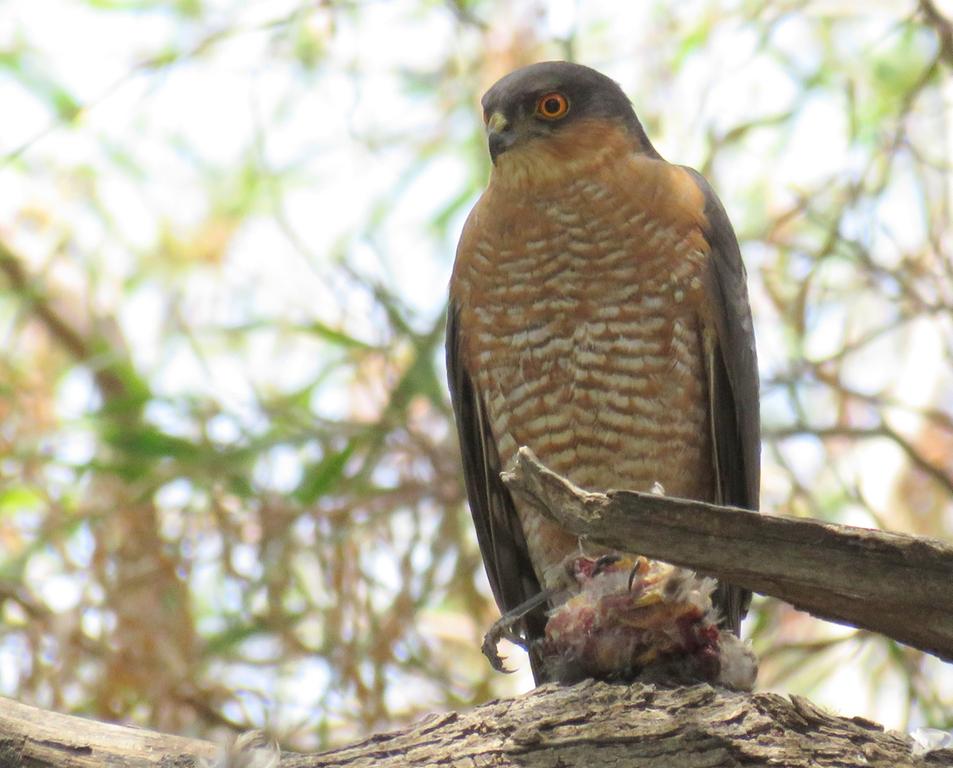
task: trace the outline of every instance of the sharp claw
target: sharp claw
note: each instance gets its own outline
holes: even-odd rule
[[[485,635],[481,649],[483,654],[487,659],[495,671],[510,673],[504,666],[505,659],[498,654],[497,649],[497,645],[500,638],[494,635],[492,630]]]
[[[542,591],[504,614],[493,624],[485,635],[481,648],[482,652],[494,669],[498,671],[509,672],[504,666],[504,659],[497,653],[497,645],[503,638],[527,650],[529,642],[514,628],[529,613],[549,600],[558,590],[551,589]]]
[[[598,558],[593,568],[592,577],[599,575],[602,572],[608,567],[622,559],[620,554],[607,554]]]
[[[639,556],[636,560],[629,574],[627,586],[627,590],[631,591],[632,587],[637,575],[644,573],[648,570],[648,561],[643,556]]]
[[[504,659],[497,653],[497,647],[500,641],[504,639],[525,648],[525,641],[508,626],[498,621],[491,628],[485,635],[482,643],[481,650],[493,667],[499,671],[505,671],[503,665]]]
[[[634,566],[630,571],[628,578],[627,585],[627,591],[631,592],[633,583],[638,572],[638,568]]]

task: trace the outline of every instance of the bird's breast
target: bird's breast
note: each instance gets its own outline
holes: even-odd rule
[[[510,201],[490,200],[476,212],[482,220],[475,235],[460,248],[453,286],[460,307],[466,363],[486,405],[503,464],[508,464],[521,444],[531,447],[544,463],[584,488],[649,490],[659,482],[668,494],[710,500],[713,480],[705,366],[699,305],[704,300],[702,278],[708,252],[695,221],[677,216],[677,206],[666,205],[664,186],[642,191],[620,189],[610,180],[577,180],[558,193]],[[576,542],[520,510],[530,549],[543,549],[542,561],[558,562]],[[493,208],[506,208],[498,217]]]

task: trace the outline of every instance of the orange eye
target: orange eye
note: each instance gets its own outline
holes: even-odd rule
[[[569,109],[569,103],[567,99],[563,94],[556,92],[550,92],[540,97],[537,102],[536,107],[536,115],[548,120],[556,120],[565,116]]]

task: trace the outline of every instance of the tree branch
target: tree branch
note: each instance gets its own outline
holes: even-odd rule
[[[529,449],[521,448],[513,471],[503,474],[506,484],[567,530],[595,544],[641,554],[691,568],[760,593],[777,597],[815,616],[881,633],[949,661],[953,658],[953,546],[931,539],[802,519],[763,515],[746,510],[629,491],[610,491],[604,494],[583,491],[539,463]]]
[[[198,759],[213,759],[218,749],[211,743],[177,736],[161,734],[153,731],[98,722],[43,710],[0,697],[0,764],[6,768],[99,768],[103,766],[138,766],[161,766],[171,768],[192,768]]]
[[[919,9],[923,15],[927,24],[935,30],[939,43],[941,55],[947,63],[953,66],[953,23],[942,15],[932,0],[920,0]]]
[[[782,765],[788,768],[921,768],[951,764],[953,750],[936,750],[924,756],[912,754],[913,740],[860,718],[847,719],[824,712],[800,697],[785,698],[773,693],[746,694],[700,685],[672,689],[640,683],[629,686],[587,681],[571,687],[549,684],[513,700],[491,702],[466,713],[437,713],[403,730],[371,736],[360,742],[315,755],[285,753],[277,764],[284,768],[421,768],[434,765],[506,768],[589,768],[594,765],[626,768],[663,764],[667,768],[735,768],[741,765]],[[186,768],[208,765],[217,751],[211,743],[50,713],[0,698],[0,763],[11,768],[91,768],[95,766],[164,766]],[[271,754],[262,739],[241,737],[218,766],[274,765],[263,759]],[[256,762],[249,753],[258,748],[269,752]]]

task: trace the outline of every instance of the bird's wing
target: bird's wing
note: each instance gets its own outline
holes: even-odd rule
[[[541,591],[535,575],[512,497],[500,478],[502,469],[495,439],[490,426],[483,399],[467,369],[462,356],[458,308],[452,299],[448,311],[446,357],[449,386],[459,439],[467,494],[480,548],[492,591],[501,612],[510,611]],[[542,608],[527,615],[523,625],[523,635],[528,642],[543,636],[546,619]],[[530,652],[535,674],[538,662]]]
[[[709,321],[715,329],[714,342],[707,348],[711,423],[719,503],[756,510],[759,504],[760,474],[760,436],[759,381],[753,326],[746,285],[746,274],[735,234],[722,204],[703,176],[692,169],[688,169],[704,195],[707,226],[704,233],[710,247],[710,258],[705,283]],[[725,622],[737,632],[750,600],[750,593],[724,584],[716,595],[724,615]]]

